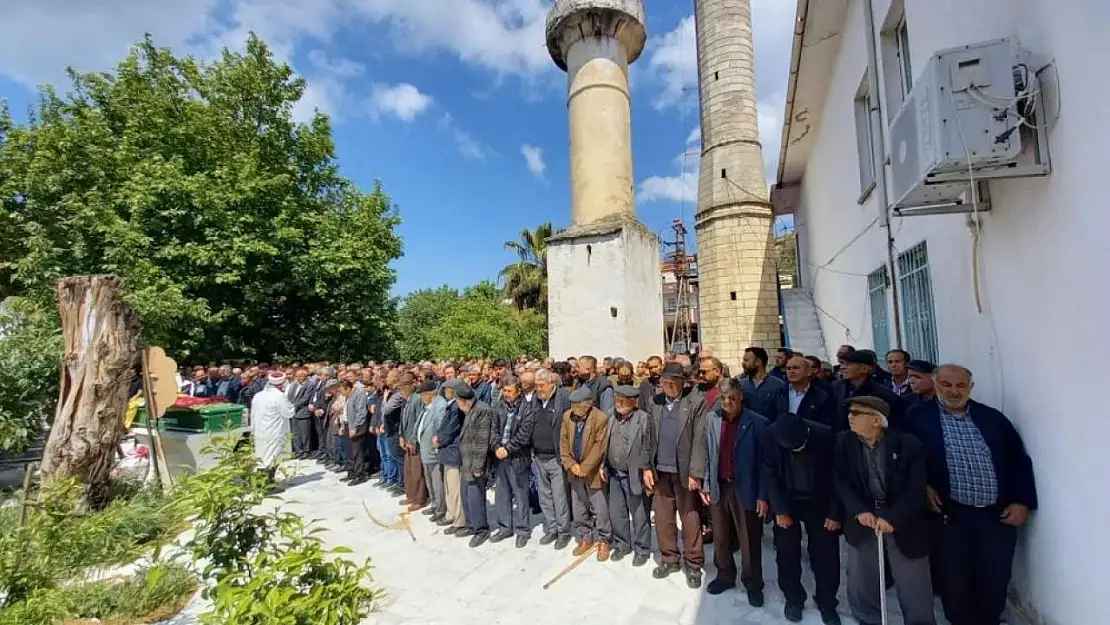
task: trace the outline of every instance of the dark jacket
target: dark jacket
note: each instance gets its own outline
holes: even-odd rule
[[[888,385],[881,384],[872,379],[867,379],[857,388],[853,388],[850,382],[844,378],[834,383],[833,392],[833,406],[836,411],[836,419],[833,425],[835,431],[840,432],[848,430],[848,414],[847,399],[856,396],[876,396],[886,401],[890,406],[890,413],[888,419],[893,429],[899,429],[897,425],[903,421],[903,400],[894,393]]]
[[[684,484],[688,477],[704,478],[707,448],[705,433],[705,422],[706,412],[703,394],[695,389],[684,394],[679,400],[680,419],[678,445],[679,480]],[[661,393],[656,395],[651,406],[652,426],[655,439],[653,445],[657,456],[666,396]],[[657,462],[657,457],[653,460]]]
[[[556,387],[553,395],[551,399],[552,415],[553,422],[550,424],[553,430],[555,446],[555,455],[557,459],[560,453],[559,448],[562,420],[563,416],[570,407],[569,397],[570,391],[563,387]],[[542,405],[542,401],[537,393],[533,398],[531,408],[534,414]]]
[[[758,500],[768,500],[760,477],[762,461],[761,457],[763,433],[769,423],[766,417],[744,407],[741,413],[733,449],[734,477],[733,486],[736,490],[738,501],[747,510],[754,511]],[[706,452],[706,462],[702,491],[710,493],[711,503],[718,503],[720,496],[718,470],[719,464],[721,432],[724,419],[723,408],[719,407],[708,413],[705,426]]]
[[[239,394],[239,403],[249,408],[255,395],[265,388],[267,382],[265,373],[259,375],[243,388]]]
[[[510,430],[508,442],[504,446],[509,454],[508,460],[518,472],[528,471],[531,465],[532,455],[532,434],[535,425],[533,407],[532,403],[526,402],[522,397],[518,399],[518,413]],[[504,400],[499,400],[495,406],[493,412],[491,439],[491,452],[495,453],[497,449],[503,446],[501,442],[509,413],[509,406]]]
[[[639,409],[650,413],[655,396],[662,391],[658,384],[658,379],[654,382],[649,378],[645,378],[641,383],[639,387],[640,393],[638,404]]]
[[[488,406],[492,406],[492,396],[493,388],[491,382],[483,380],[474,388],[477,400],[484,403]]]
[[[589,388],[594,396],[594,405],[607,414],[611,411],[614,403],[613,391],[613,387],[611,382],[607,376],[596,375],[595,378],[585,383],[579,381],[578,386],[585,386]]]
[[[926,458],[923,446],[914,436],[893,430],[888,430],[884,433],[886,449],[885,475],[887,498],[883,507],[879,508],[870,493],[867,464],[863,451],[865,444],[851,431],[838,433],[835,466],[835,490],[844,510],[843,532],[849,544],[859,545],[873,536],[874,531],[859,524],[855,517],[868,511],[890,522],[895,528],[894,537],[899,548],[907,558],[915,559],[929,555],[931,541],[930,524],[926,509]]]
[[[464,416],[458,406],[456,401],[452,400],[448,404],[443,420],[438,431],[439,443],[439,463],[445,466],[460,467],[462,463],[460,446],[460,442]]]
[[[326,418],[327,414],[326,407],[330,402],[329,398],[326,395],[323,382],[318,382],[314,387],[310,395],[308,404],[310,408],[309,412],[311,417],[318,418]],[[324,414],[318,417],[315,412],[322,409],[324,410]],[[338,385],[332,388],[338,390]]]
[[[460,437],[461,472],[463,480],[468,480],[485,475],[490,468],[492,433],[492,424],[494,417],[492,408],[483,402],[475,401],[470,410],[465,416]]]
[[[386,436],[390,437],[394,437],[399,435],[403,413],[406,404],[406,400],[400,392],[396,390],[391,390],[388,396],[385,400],[381,409],[383,421],[386,428]]]
[[[375,430],[384,425],[383,410],[383,393],[379,390],[375,390],[369,397],[368,406],[369,404],[370,416],[369,427]]]
[[[744,406],[762,415],[773,423],[780,415],[781,397],[787,393],[787,383],[778,377],[768,374],[757,387],[750,376],[744,375],[739,377],[738,382],[744,394]]]
[[[645,469],[651,469],[655,459],[653,420],[647,412],[637,409],[626,418],[632,421],[633,435],[628,455],[628,475],[631,492],[636,495],[643,494],[644,490],[642,479],[642,474]],[[613,436],[618,435],[618,418],[615,412],[609,418],[608,433],[610,444]],[[606,461],[606,468],[611,481],[614,471],[608,464],[609,453],[607,444]]]
[[[802,461],[809,466],[814,479],[809,498],[818,509],[827,509],[826,518],[840,522],[844,514],[834,491],[834,463],[836,439],[831,426],[808,420],[809,432],[802,454]],[[792,464],[793,449],[784,446],[779,435],[781,422],[769,426],[763,433],[761,477],[773,514],[796,514],[791,503],[795,501]]]
[[[308,406],[311,402],[312,396],[318,385],[310,380],[306,380],[297,390],[296,394],[289,398],[294,408],[294,419],[307,419],[313,416],[309,411]]]
[[[817,386],[811,383],[798,408],[796,414],[801,418],[833,427],[835,420],[836,411],[831,401],[829,394]],[[786,391],[779,397],[777,411],[780,416],[790,413],[789,407],[790,387],[789,384]]]
[[[996,409],[972,400],[968,404],[969,417],[979,430],[990,451],[998,485],[999,498],[997,504],[1002,507],[1015,503],[1023,505],[1032,510],[1037,508],[1038,502],[1032,461],[1025,448],[1021,437],[1009,419]],[[918,403],[908,412],[905,421],[913,434],[923,443],[926,454],[928,470],[928,484],[934,488],[944,501],[949,501],[950,495],[949,475],[939,406],[936,401]]]

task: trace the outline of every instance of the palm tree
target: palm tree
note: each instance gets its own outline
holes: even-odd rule
[[[501,270],[499,276],[503,283],[503,293],[518,310],[531,309],[547,314],[547,239],[557,232],[550,222],[544,222],[532,231],[525,229],[521,231],[518,241],[506,241],[503,248],[516,252],[519,260]]]

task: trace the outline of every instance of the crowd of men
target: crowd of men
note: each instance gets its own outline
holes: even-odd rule
[[[847,593],[851,614],[863,625],[879,624],[883,576],[893,584],[906,625],[933,625],[935,592],[951,625],[998,625],[1005,607],[1017,532],[1037,504],[1032,465],[1016,428],[999,411],[971,399],[972,372],[956,364],[938,366],[893,349],[881,369],[874,351],[841,346],[836,366],[780,348],[772,361],[762,347],[747,348],[737,377],[705,348],[697,356],[669,355],[638,363],[590,357],[540,360],[345,364],[314,363],[278,369],[263,365],[243,370],[197,370],[192,388],[250,404],[257,452],[266,466],[275,466],[291,429],[295,458],[316,460],[355,488],[377,475],[375,483],[474,548],[510,539],[520,548],[530,542],[532,514],[542,517],[540,544],[562,550],[574,542],[573,553],[643,566],[651,560],[652,525],[662,558],[651,574],[658,580],[681,572],[690,588],[702,587],[705,542],[712,542],[716,577],[706,587],[711,595],[742,587],[751,606],[764,605],[761,538],[770,524],[787,621],[801,622],[808,594],[802,583],[803,543],[815,581],[814,602],[825,624],[840,623],[837,595],[841,581],[841,535],[846,541]],[[487,515],[487,489],[494,489],[493,515]]]

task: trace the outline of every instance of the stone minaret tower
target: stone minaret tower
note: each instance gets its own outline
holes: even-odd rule
[[[773,222],[758,132],[750,0],[695,0],[702,150],[695,226],[699,277],[699,331],[701,344],[712,349],[715,355],[737,372],[745,348],[751,346],[775,347],[780,343],[776,271],[773,259]]]
[[[548,14],[546,25],[547,48],[556,65],[567,72],[567,87],[572,225],[563,232],[548,239],[549,353],[560,359],[571,355],[620,356],[636,361],[660,354],[663,343],[662,285],[659,242],[654,233],[635,218],[628,67],[640,57],[646,42],[643,0],[558,0]]]

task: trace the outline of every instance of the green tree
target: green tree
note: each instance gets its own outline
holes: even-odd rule
[[[459,301],[460,295],[456,289],[446,286],[433,289],[421,289],[410,294],[401,301],[397,316],[397,350],[400,358],[407,361],[414,361],[434,358],[438,356],[432,334],[440,321],[444,318]]]
[[[481,283],[470,288],[440,320],[431,333],[431,340],[437,357],[497,357],[512,358],[522,354],[539,354],[546,353],[547,326],[545,317],[532,309],[518,310],[502,301],[502,294],[490,283]]]
[[[520,233],[518,241],[505,241],[504,248],[517,253],[518,261],[500,270],[499,277],[503,282],[504,293],[517,310],[532,309],[547,315],[547,239],[556,233],[550,221],[541,224],[534,230],[523,229]]]
[[[124,277],[129,301],[141,317],[145,340],[165,346],[177,359],[201,360],[256,356],[359,358],[391,352],[395,307],[389,295],[395,276],[389,262],[401,256],[397,211],[380,185],[365,193],[339,174],[328,117],[318,113],[307,125],[293,122],[290,111],[304,93],[305,82],[273,57],[265,44],[252,34],[243,54],[226,51],[212,64],[175,56],[146,37],[111,73],[70,73],[72,87],[64,97],[45,86],[26,124],[14,124],[5,110],[0,112],[0,293],[15,293],[39,302],[50,302],[56,280],[65,275],[107,273]]]
[[[779,276],[791,276],[795,285],[798,283],[798,261],[797,240],[795,232],[789,232],[775,239],[774,246],[775,260],[778,273]]]
[[[0,451],[19,452],[42,433],[44,424],[50,419],[52,406],[58,395],[58,368],[62,345],[59,325],[55,311],[36,310],[29,302],[10,298],[0,312]]]

